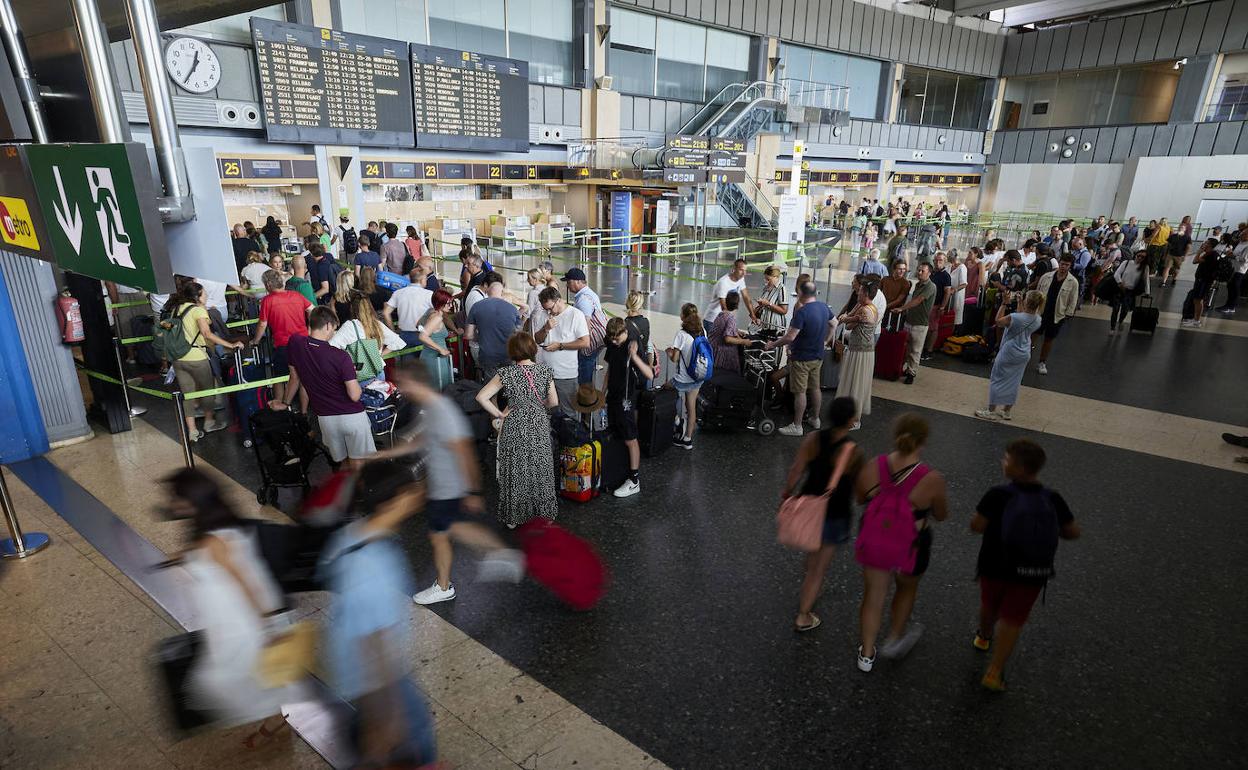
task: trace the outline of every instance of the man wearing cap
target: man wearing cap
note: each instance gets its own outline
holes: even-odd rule
[[[589,331],[589,344],[579,352],[578,365],[578,384],[593,384],[598,358],[604,344],[606,319],[602,310],[599,296],[588,287],[585,273],[580,268],[570,268],[562,279],[567,285],[572,297],[572,305],[585,316]]]

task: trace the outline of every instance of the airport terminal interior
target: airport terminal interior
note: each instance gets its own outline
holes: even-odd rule
[[[1242,530],[1248,470],[1248,0],[291,0],[0,0],[0,601],[0,768],[449,768],[1212,767],[1244,764],[1248,550]]]

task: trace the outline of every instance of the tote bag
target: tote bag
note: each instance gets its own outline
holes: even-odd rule
[[[826,490],[820,495],[795,495],[784,500],[777,513],[777,539],[780,544],[798,551],[810,553],[819,550],[822,544],[822,535],[828,500],[843,476],[850,456],[855,446],[854,442],[846,442],[838,456]]]

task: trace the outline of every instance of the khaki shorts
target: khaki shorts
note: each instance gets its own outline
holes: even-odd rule
[[[802,393],[819,386],[821,369],[823,361],[819,359],[812,361],[797,361],[790,359],[788,366],[788,384],[790,393]]]
[[[1176,272],[1181,271],[1183,265],[1186,260],[1186,256],[1166,255],[1171,269]]]

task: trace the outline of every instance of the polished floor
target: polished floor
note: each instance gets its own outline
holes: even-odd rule
[[[864,675],[853,666],[860,578],[849,554],[837,554],[817,609],[824,627],[800,637],[791,630],[802,560],[774,543],[774,511],[796,438],[700,433],[692,453],[675,450],[643,463],[641,495],[560,506],[560,522],[597,545],[612,568],[613,588],[593,612],[570,613],[534,584],[506,587],[474,583],[471,555],[458,556],[455,601],[412,614],[423,635],[415,657],[438,710],[444,752],[453,767],[734,768],[1081,766],[1195,767],[1240,764],[1244,751],[1245,615],[1241,587],[1248,579],[1248,546],[1240,534],[1248,468],[1217,436],[1225,429],[1248,434],[1248,342],[1237,319],[1193,331],[1164,325],[1154,337],[1108,337],[1099,309],[1088,308],[1058,338],[1047,377],[1028,371],[1014,424],[985,423],[969,414],[986,396],[988,370],[936,356],[911,386],[876,381],[873,411],[855,437],[869,453],[887,449],[889,421],[902,411],[919,411],[933,426],[926,457],[950,481],[951,517],[937,528],[932,565],[923,582],[916,611],[927,632],[909,657]],[[1063,544],[1044,605],[1036,608],[1011,668],[1009,694],[989,695],[977,686],[984,660],[969,644],[978,606],[973,566],[979,539],[966,529],[977,499],[998,477],[1003,445],[1020,435],[1038,440],[1050,454],[1044,480],[1063,493],[1085,529],[1083,540]],[[150,479],[180,462],[171,409],[149,398],[150,411],[128,437],[104,437],[50,454],[51,461],[163,552],[177,550],[182,533],[150,513],[158,498]],[[134,604],[143,636],[123,642],[123,623],[98,621],[103,664],[81,638],[79,602],[37,610],[41,629],[85,671],[105,700],[81,711],[84,719],[143,735],[158,716],[145,698],[90,668],[111,666],[174,627],[163,610],[119,575],[120,590],[91,598],[91,605]],[[5,567],[0,596],[15,611],[34,611],[32,591],[59,585],[63,573],[110,567],[19,484],[21,504],[71,543],[40,562]],[[220,470],[240,504],[257,508],[249,494],[259,480],[236,435],[223,432],[196,445],[200,463]],[[709,285],[668,277],[652,298],[655,333],[671,335],[679,300],[707,301]],[[424,528],[412,521],[402,535],[420,580],[433,576]],[[148,760],[127,766],[193,766],[194,751],[155,739]],[[617,267],[590,275],[609,303],[622,301],[628,275]],[[276,754],[275,764],[317,764],[296,740]],[[35,689],[2,689],[8,725]],[[58,736],[33,715],[3,737]],[[843,263],[825,279],[833,302],[845,295]],[[45,766],[62,765],[76,754],[64,747]],[[9,761],[0,765],[37,766],[24,753]],[[1159,293],[1164,311],[1177,311],[1173,296]],[[315,595],[306,598],[308,612],[321,612]],[[15,681],[12,663],[0,681]]]

